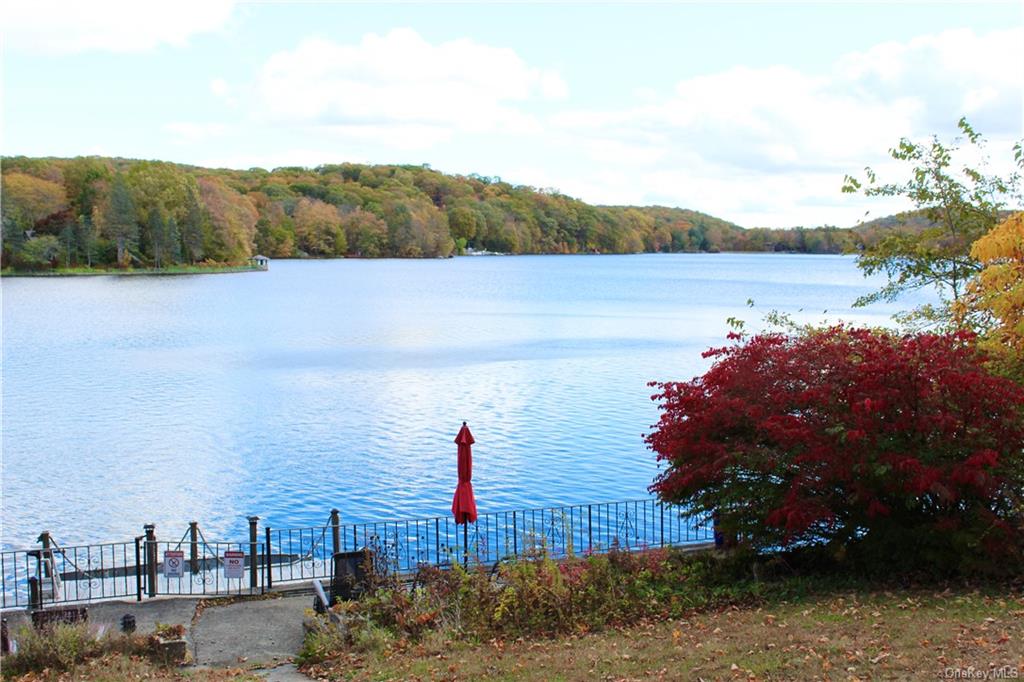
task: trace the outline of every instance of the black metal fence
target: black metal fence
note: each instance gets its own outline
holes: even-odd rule
[[[250,543],[200,541],[197,547],[182,549],[182,543],[147,540],[144,535],[127,542],[63,547],[53,541],[47,548],[0,552],[0,574],[2,578],[0,605],[3,609],[32,607],[37,608],[52,604],[120,598],[141,599],[159,595],[221,595],[258,593],[264,589],[263,572],[263,542],[256,543],[254,554]],[[239,564],[232,571],[224,566],[229,561]]]
[[[652,499],[516,510],[481,514],[475,524],[457,525],[451,516],[361,523],[342,523],[339,511],[333,510],[324,526],[258,530],[258,517],[250,517],[248,542],[208,542],[194,521],[178,542],[157,540],[155,527],[145,526],[145,534],[126,542],[61,547],[48,532],[40,536],[41,547],[0,552],[0,607],[8,609],[115,598],[142,599],[159,595],[217,595],[258,593],[276,585],[331,577],[332,554],[369,548],[380,571],[407,575],[423,565],[492,565],[498,561],[534,555],[541,551],[554,558],[605,552],[613,548],[632,550],[713,542],[711,525],[682,518],[680,508]]]
[[[0,572],[3,582],[0,604],[1,608],[24,607],[35,604],[91,600],[136,595],[136,542],[117,542],[82,546],[59,547],[56,543],[33,549],[0,552]]]

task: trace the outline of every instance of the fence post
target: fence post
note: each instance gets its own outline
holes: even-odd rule
[[[272,556],[271,549],[271,541],[272,533],[270,527],[265,527],[265,556],[266,560],[265,565],[266,569],[265,586],[267,589],[271,589],[273,584],[272,573],[272,565],[271,560]]]
[[[259,516],[248,516],[249,525],[250,557],[250,588],[255,589],[258,585],[258,575],[257,571],[258,555],[258,531],[257,527]]]
[[[136,593],[137,601],[142,601],[143,586],[142,583],[142,561],[140,541],[142,540],[141,536],[135,536],[135,564],[136,586]]]
[[[665,514],[664,503],[659,503],[661,521],[660,519],[660,544],[662,548],[665,544],[664,537],[664,516]]]
[[[41,589],[38,578],[33,576],[28,579],[29,593],[29,600],[30,608],[35,610],[42,609],[42,596]]]
[[[513,544],[514,548],[513,555],[514,557],[518,558],[519,555],[518,550],[518,533],[517,516],[517,512],[513,510],[512,514],[513,526]]]
[[[592,505],[588,504],[588,552],[593,553],[592,523]]]
[[[190,550],[190,569],[193,574],[197,573],[199,570],[198,531],[198,522],[192,520],[189,524]]]
[[[338,554],[341,550],[340,527],[340,512],[337,508],[331,510],[330,519],[330,523],[332,531],[332,538],[333,554]]]
[[[148,596],[152,597],[157,595],[157,567],[158,559],[157,542],[155,534],[155,524],[145,524],[144,528],[146,547],[147,591]]]
[[[37,539],[42,545],[42,551],[40,555],[41,572],[41,576],[45,578],[52,578],[51,570],[53,567],[51,564],[53,554],[50,552],[52,539],[51,534],[48,530],[43,530]]]

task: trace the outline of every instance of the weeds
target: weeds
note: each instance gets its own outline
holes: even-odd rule
[[[541,548],[529,559],[496,566],[466,569],[456,564],[446,570],[431,566],[421,568],[410,591],[393,579],[383,581],[360,600],[337,604],[332,609],[345,628],[336,628],[326,618],[309,635],[299,661],[312,664],[347,651],[374,651],[420,643],[437,635],[480,641],[495,639],[579,633],[631,623],[650,617],[676,617],[695,608],[757,600],[763,589],[749,570],[740,577],[731,560],[664,549],[642,552],[612,551],[606,554],[555,561]]]
[[[2,676],[7,679],[34,672],[44,671],[58,673],[69,671],[82,664],[107,657],[121,657],[145,659],[157,663],[161,661],[160,639],[176,638],[183,634],[185,628],[180,625],[158,625],[157,631],[150,636],[137,634],[127,635],[108,631],[103,627],[83,623],[67,624],[62,623],[39,630],[24,626],[17,631],[14,638],[18,645],[17,652],[3,657]]]

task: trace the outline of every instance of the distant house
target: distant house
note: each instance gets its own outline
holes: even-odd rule
[[[264,270],[267,270],[269,267],[269,258],[265,256],[261,255],[254,255],[248,260],[251,264]]]

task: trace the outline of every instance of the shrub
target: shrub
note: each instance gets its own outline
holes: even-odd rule
[[[157,622],[152,636],[157,639],[170,640],[175,640],[183,638],[186,632],[186,627],[182,624],[169,624]]]
[[[631,623],[647,617],[678,616],[694,608],[749,600],[760,594],[761,586],[752,582],[748,563],[739,573],[720,559],[707,554],[694,555],[671,549],[640,552],[613,551],[606,554],[555,562],[542,549],[531,559],[500,564],[491,571],[484,567],[467,570],[457,565],[447,569],[424,567],[416,576],[416,587],[409,591],[396,583],[356,601],[340,603],[332,607],[346,625],[337,629],[325,618],[308,633],[299,663],[315,664],[348,651],[372,651],[426,641],[435,636],[483,640],[580,632]]]
[[[296,661],[301,665],[325,660],[348,645],[344,633],[327,620],[309,619],[302,647],[296,657]]]
[[[100,653],[101,648],[97,630],[85,624],[68,624],[60,623],[41,632],[27,627],[20,629],[15,636],[18,646],[17,653],[4,658],[4,673],[14,675],[36,670],[51,669],[61,671],[70,669],[73,665]]]
[[[19,628],[14,637],[17,644],[17,652],[3,657],[2,668],[4,678],[34,672],[48,671],[60,673],[71,671],[81,664],[99,661],[100,665],[119,656],[145,660],[155,664],[165,664],[164,654],[159,646],[159,637],[174,638],[182,636],[185,630],[183,625],[158,625],[157,631],[150,635],[123,635],[117,632],[109,632],[102,626],[91,625],[87,623],[58,623],[40,630],[26,626]]]
[[[720,529],[759,549],[822,543],[881,568],[917,566],[941,570],[1010,569],[1021,556],[1024,477],[1024,391],[1011,381],[986,373],[983,356],[969,333],[896,335],[884,332],[838,326],[794,335],[764,334],[704,354],[716,360],[708,372],[692,381],[654,384],[663,414],[646,442],[667,465],[650,488],[664,500],[681,504],[692,517],[716,516]]]

